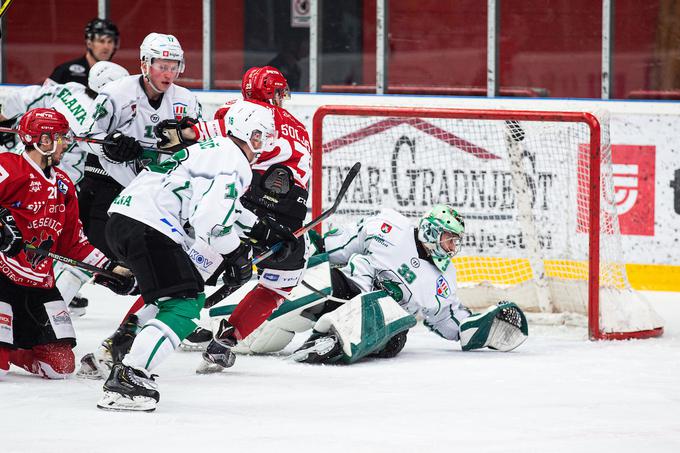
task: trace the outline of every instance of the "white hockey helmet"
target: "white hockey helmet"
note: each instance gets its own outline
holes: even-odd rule
[[[88,78],[88,87],[96,93],[99,93],[103,86],[110,82],[129,75],[129,72],[121,66],[115,63],[108,61],[99,61],[91,67]]]
[[[229,134],[247,143],[253,153],[257,156],[262,152],[272,149],[277,136],[274,118],[274,113],[272,108],[252,102],[244,100],[239,100],[231,105],[224,119],[226,128]]]
[[[159,59],[174,60],[180,62],[179,73],[183,72],[185,67],[183,50],[178,40],[175,36],[167,34],[163,34],[152,32],[145,37],[140,47],[140,60],[144,63],[151,65],[154,59]]]

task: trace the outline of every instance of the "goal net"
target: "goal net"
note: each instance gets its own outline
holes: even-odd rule
[[[361,171],[328,225],[351,222],[385,208],[393,208],[416,222],[431,205],[444,202],[464,215],[466,231],[461,252],[453,259],[457,272],[459,294],[463,303],[476,311],[502,300],[512,300],[528,312],[540,313],[555,323],[572,317],[586,319],[591,339],[645,338],[663,334],[662,322],[642,295],[632,290],[626,275],[614,194],[607,113],[476,110],[344,106],[325,106],[318,109],[313,120],[313,143],[312,207],[314,217],[331,205],[346,173],[357,160],[362,163]]]

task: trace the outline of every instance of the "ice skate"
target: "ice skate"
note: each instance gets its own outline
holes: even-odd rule
[[[144,371],[118,363],[113,368],[103,388],[104,394],[100,401],[97,403],[97,407],[105,410],[128,411],[142,411],[149,412],[155,410],[160,397],[154,378],[154,375],[148,376]]]

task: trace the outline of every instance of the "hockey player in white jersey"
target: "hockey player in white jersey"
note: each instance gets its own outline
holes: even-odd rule
[[[323,239],[329,262],[336,267],[331,270],[332,300],[326,302],[322,299],[303,305],[294,300],[284,303],[264,327],[245,340],[241,352],[273,352],[286,346],[292,337],[283,335],[281,331],[294,332],[304,325],[299,320],[316,316],[313,335],[291,357],[297,361],[312,363],[341,361],[352,363],[366,356],[393,357],[405,346],[407,329],[416,321],[411,315],[422,315],[426,328],[446,339],[461,342],[463,351],[487,347],[503,351],[513,350],[526,339],[528,332],[525,316],[514,303],[503,302],[480,314],[473,314],[465,307],[456,294],[456,271],[450,259],[460,250],[464,229],[463,219],[455,210],[445,205],[435,205],[420,220],[417,228],[404,216],[388,208],[353,225],[331,230]],[[350,300],[342,305],[337,301]],[[401,314],[394,309],[401,306]]]
[[[84,125],[85,135],[114,142],[114,145],[87,144],[90,154],[86,160],[85,177],[81,184],[80,201],[87,216],[83,216],[83,224],[93,243],[107,254],[111,252],[104,236],[105,226],[108,219],[107,210],[114,199],[145,165],[160,161],[158,153],[147,149],[156,147],[156,140],[153,131],[154,126],[165,119],[173,119],[190,121],[201,116],[201,107],[194,94],[182,87],[175,85],[174,81],[184,70],[184,55],[180,43],[174,36],[150,32],[140,46],[140,58],[141,74],[125,77],[107,85],[96,99],[97,111]]]
[[[17,124],[24,113],[33,108],[51,108],[63,114],[69,123],[72,132],[76,135],[81,135],[83,125],[94,112],[94,100],[100,91],[107,83],[129,75],[126,69],[119,65],[108,61],[101,61],[92,66],[87,88],[78,82],[71,82],[61,85],[57,84],[33,85],[12,92],[4,99],[0,121],[11,119]],[[69,147],[60,163],[60,169],[64,171],[77,186],[83,178],[87,148],[80,142],[74,141]],[[22,145],[12,151],[19,154],[23,149]]]
[[[84,125],[94,112],[95,106],[94,100],[106,84],[129,75],[128,71],[120,65],[107,61],[99,61],[93,65],[89,72],[87,88],[78,82],[69,82],[63,85],[53,84],[30,86],[14,92],[6,98],[3,108],[3,114],[18,121],[23,114],[30,109],[41,107],[54,109],[65,116],[73,133],[82,136]],[[64,264],[60,262],[55,262],[56,285],[65,301],[68,305],[72,315],[83,316],[87,300],[76,295],[81,286],[92,277],[90,273]],[[81,142],[75,141],[68,148],[61,161],[59,168],[67,173],[76,186],[80,194],[84,173],[88,147]],[[79,196],[80,214],[86,236],[93,233],[88,222],[91,205],[87,196]],[[102,246],[99,236],[95,232],[92,242]],[[12,151],[21,152],[23,145]],[[0,121],[5,119],[0,115]]]
[[[111,217],[106,227],[107,239],[116,256],[139,273],[138,282],[144,300],[155,303],[159,309],[157,316],[146,323],[135,339],[130,350],[121,362],[114,365],[104,387],[104,395],[98,405],[102,409],[151,411],[155,409],[159,396],[151,371],[169,355],[196,326],[195,321],[204,305],[204,275],[224,274],[224,280],[237,286],[249,280],[252,274],[252,254],[249,246],[240,242],[236,224],[242,209],[238,200],[250,184],[252,176],[250,165],[258,153],[271,148],[276,134],[271,110],[258,105],[243,101],[229,111],[230,130],[227,137],[218,137],[181,150],[163,163],[150,165],[116,198],[109,211]]]

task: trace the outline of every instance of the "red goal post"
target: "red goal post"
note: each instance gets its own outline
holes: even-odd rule
[[[484,213],[470,216],[481,218],[479,225],[498,223],[503,219],[516,218],[512,228],[519,230],[519,248],[535,251],[528,259],[534,268],[528,272],[534,281],[545,274],[549,283],[532,283],[531,293],[538,291],[537,311],[561,311],[560,307],[544,307],[540,295],[555,285],[557,280],[579,280],[568,271],[557,270],[567,277],[548,277],[550,261],[541,254],[544,248],[540,234],[529,235],[528,230],[535,232],[541,225],[538,215],[551,215],[544,212],[537,213],[537,183],[529,184],[528,163],[533,153],[533,164],[554,160],[556,174],[561,166],[578,169],[580,175],[563,177],[558,174],[553,179],[579,179],[576,196],[568,185],[558,196],[576,206],[574,216],[582,217],[581,224],[576,220],[576,230],[565,233],[567,243],[581,242],[580,236],[587,237],[587,269],[581,279],[586,280],[587,306],[584,314],[588,318],[588,335],[592,340],[607,339],[647,338],[661,335],[664,329],[656,319],[645,325],[626,328],[617,319],[617,326],[608,328],[601,326],[602,223],[606,222],[607,242],[620,242],[615,206],[602,207],[602,199],[609,200],[611,171],[600,167],[603,161],[611,167],[608,121],[588,112],[563,112],[355,106],[321,106],[313,118],[312,194],[312,216],[316,217],[324,208],[324,165],[374,159],[377,177],[383,174],[392,175],[392,192],[408,178],[398,178],[393,164],[390,170],[380,156],[382,145],[389,150],[396,134],[414,135],[411,152],[414,167],[420,165],[414,156],[418,153],[424,164],[442,170],[440,194],[448,198],[451,191],[446,174],[447,168],[456,168],[458,177],[468,171],[475,184],[492,173],[497,186],[497,180],[504,180],[503,196],[513,187],[513,203],[507,202],[505,214],[492,218],[482,219]],[[393,207],[415,219],[421,207],[414,202],[411,208],[398,193],[396,203],[390,196],[390,187],[374,190],[381,202],[371,208]],[[604,249],[607,255],[616,255],[612,260],[616,282],[613,286],[629,297],[630,290],[620,252],[613,244]],[[616,312],[622,295],[605,290],[607,310]],[[504,256],[484,257],[463,257],[477,266],[485,262],[503,262]],[[485,152],[495,157],[477,160],[495,165],[492,170],[475,170],[475,157],[484,156]],[[460,158],[441,157],[441,147],[466,151]],[[509,280],[494,285],[494,292],[514,288],[515,284]],[[406,174],[411,178],[409,195],[417,192],[414,176],[418,170]],[[489,283],[480,281],[474,284],[476,293],[487,287]],[[496,272],[475,267],[471,272],[483,275]],[[433,170],[429,167],[422,171],[434,183]],[[528,258],[521,256],[513,259],[513,266]],[[351,219],[353,210],[350,206],[343,219]],[[429,197],[436,202],[448,200],[434,200],[433,188],[429,186]],[[457,209],[466,215],[465,206],[461,204]],[[423,181],[422,190],[427,194],[427,182]],[[639,316],[639,309],[633,309],[632,317]],[[545,148],[550,159],[540,155]],[[461,170],[463,161],[469,170]],[[569,304],[565,311],[573,310]],[[364,165],[362,172],[371,166]],[[622,318],[614,312],[614,318]],[[468,223],[467,230],[474,226]]]

